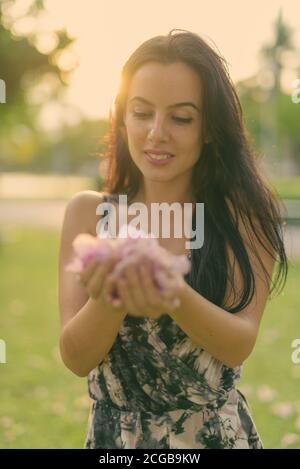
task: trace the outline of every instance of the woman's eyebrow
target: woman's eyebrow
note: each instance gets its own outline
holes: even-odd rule
[[[175,108],[183,106],[190,106],[197,110],[200,114],[200,109],[192,102],[180,102],[168,106],[168,108]],[[147,104],[153,105],[153,104],[144,98],[139,96],[136,96],[132,98],[128,101],[130,102],[134,100],[138,100]]]

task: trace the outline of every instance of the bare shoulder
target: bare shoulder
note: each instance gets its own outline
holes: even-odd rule
[[[103,193],[90,190],[86,190],[74,194],[68,202],[66,207],[61,231],[59,255],[59,308],[62,328],[71,319],[88,300],[88,295],[85,289],[76,280],[74,275],[66,271],[66,266],[73,258],[74,254],[72,244],[76,236],[81,233],[85,233],[96,234],[96,222],[100,215],[96,215],[96,207],[103,199]]]
[[[75,224],[81,232],[89,233],[95,236],[96,234],[96,226],[100,216],[96,214],[97,207],[103,200],[104,192],[99,192],[92,190],[85,190],[77,193],[72,196],[68,203],[66,207],[65,216],[67,218]]]

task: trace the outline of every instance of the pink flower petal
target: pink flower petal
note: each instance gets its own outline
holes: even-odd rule
[[[117,259],[117,262],[113,270],[113,274],[121,276],[125,268],[131,264],[138,264],[146,262],[151,266],[153,280],[159,290],[164,291],[175,292],[178,287],[181,276],[189,272],[192,265],[185,255],[174,255],[160,246],[158,240],[150,232],[150,235],[129,225],[123,225],[119,232],[119,236],[115,239],[95,237],[86,233],[79,234],[73,241],[73,247],[75,254],[73,261],[66,266],[66,271],[76,272],[80,272],[92,258],[96,257],[101,260],[105,260],[114,253]]]

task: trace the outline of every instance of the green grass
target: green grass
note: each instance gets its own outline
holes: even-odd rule
[[[7,364],[0,364],[1,381],[0,396],[0,448],[83,448],[87,426],[88,406],[86,379],[75,376],[62,365],[58,350],[59,322],[57,300],[57,260],[60,234],[54,231],[19,228],[11,226],[1,232],[3,243],[0,247],[1,306],[0,338],[6,341]],[[300,263],[291,267],[288,282],[283,294],[269,302],[262,320],[259,336],[253,353],[244,365],[242,379],[239,386],[249,401],[257,428],[266,448],[282,448],[286,446],[283,439],[288,434],[295,434],[299,439],[290,448],[300,447],[300,430],[295,427],[299,425],[300,405],[299,385],[300,381],[300,364],[293,364],[291,360],[291,341],[300,337],[300,301],[299,296],[300,274]],[[284,402],[290,407],[290,414],[279,416],[273,414],[273,405]],[[259,394],[264,385],[277,393],[271,401],[265,402]]]
[[[279,195],[282,199],[300,199],[300,176],[296,176],[294,177],[290,177],[274,178],[271,182],[272,184],[275,188]]]
[[[55,231],[49,231],[25,229],[14,229],[5,233],[8,242],[0,250],[1,302],[1,316],[0,337],[6,341],[6,364],[0,364],[1,381],[0,400],[0,447],[11,448],[83,448],[85,429],[88,412],[88,403],[85,380],[73,375],[61,362],[58,349],[59,321],[57,301],[57,277],[58,235]]]
[[[287,447],[292,448],[300,448],[300,397],[299,393],[300,375],[300,364],[292,363],[291,354],[295,350],[291,345],[293,340],[300,337],[300,298],[299,294],[300,276],[300,263],[291,263],[287,283],[283,292],[268,303],[264,313],[256,345],[251,355],[244,365],[241,383],[245,388],[246,396],[250,402],[256,424],[267,448],[281,448],[286,447],[283,440],[286,435],[291,433],[297,435],[297,442]],[[262,386],[267,386],[277,393],[273,400],[268,402],[259,397]],[[284,403],[287,410],[282,412],[282,416],[274,415],[273,406],[279,403]]]

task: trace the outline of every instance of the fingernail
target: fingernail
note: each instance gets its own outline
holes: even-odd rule
[[[116,299],[112,301],[113,306],[118,307],[122,305],[122,302],[120,300],[116,300]]]

